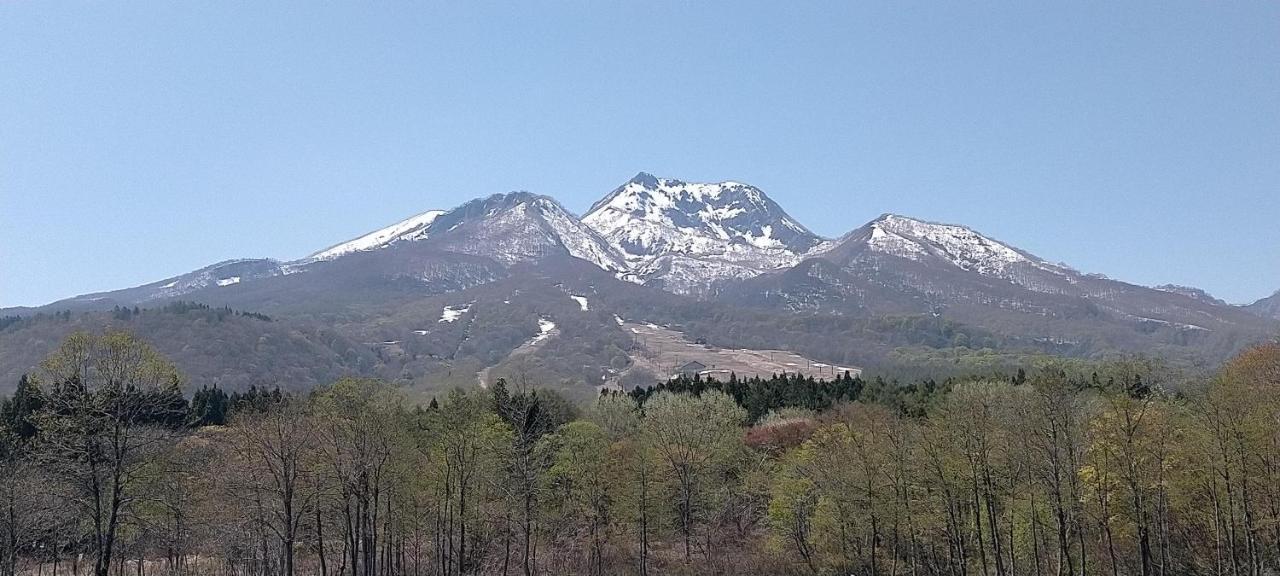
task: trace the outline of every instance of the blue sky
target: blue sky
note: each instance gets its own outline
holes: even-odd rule
[[[966,225],[1049,259],[1136,283],[1194,284],[1233,302],[1253,301],[1280,286],[1280,2],[922,3],[896,2],[547,2],[489,3],[51,2],[0,0],[0,306],[40,304],[80,293],[137,285],[233,257],[293,258],[425,210],[451,207],[476,196],[518,189],[552,195],[578,213],[640,170],[687,180],[740,180],[759,186],[813,230],[835,237],[886,211]]]

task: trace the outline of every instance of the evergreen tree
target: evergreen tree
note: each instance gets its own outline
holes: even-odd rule
[[[12,398],[0,402],[0,426],[6,429],[21,440],[28,440],[34,437],[38,432],[34,416],[41,410],[45,403],[44,396],[40,389],[25,373],[20,379],[18,386]]]
[[[206,426],[220,426],[226,424],[227,418],[231,403],[231,398],[222,390],[215,385],[204,387],[193,395],[191,403],[189,420],[193,426],[199,427]]]

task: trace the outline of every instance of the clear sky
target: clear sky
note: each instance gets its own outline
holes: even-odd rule
[[[1280,3],[1272,2],[653,2],[259,2],[59,2],[0,0],[0,306],[41,304],[81,293],[138,285],[233,257],[295,258],[428,209],[452,207],[474,197],[518,189],[553,195],[577,213],[639,171],[688,180],[736,180],[754,183],[818,233],[835,237],[885,212],[963,224],[1054,261],[1140,284],[1178,283],[1199,286],[1232,302],[1252,301],[1280,288]]]

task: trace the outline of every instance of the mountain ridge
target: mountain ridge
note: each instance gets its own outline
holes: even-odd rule
[[[1261,317],[1280,320],[1280,290],[1278,290],[1270,296],[1261,299],[1245,307],[1247,309]]]
[[[249,258],[225,260],[187,273],[131,288],[90,293],[42,306],[13,308],[7,310],[36,310],[59,303],[82,303],[119,297],[124,302],[173,298],[211,285],[225,286],[304,271],[316,263],[439,237],[445,250],[492,258],[506,264],[532,260],[555,245],[622,278],[697,295],[707,295],[711,284],[726,280],[740,280],[798,265],[806,259],[848,260],[867,250],[920,261],[947,262],[960,269],[1029,285],[1030,289],[1048,289],[1025,279],[1029,275],[1099,279],[1062,264],[1054,263],[964,226],[886,213],[833,240],[814,234],[758,188],[734,180],[698,184],[641,172],[591,205],[579,218],[550,196],[518,191],[477,198],[448,210],[430,210],[296,259]],[[1195,287],[1165,285],[1151,288],[1216,304],[1226,304]],[[671,286],[663,283],[677,273],[706,274],[704,278],[688,279]],[[475,228],[494,228],[461,235],[457,230],[476,221]],[[1259,308],[1280,293],[1250,306]],[[774,226],[789,233],[774,235]]]
[[[291,261],[237,258],[132,288],[83,295],[39,307],[3,310],[0,314],[33,319],[46,312],[98,312],[96,323],[115,307],[153,309],[179,299],[269,315],[278,325],[241,323],[221,329],[193,328],[180,332],[179,320],[158,318],[137,325],[163,339],[176,333],[211,334],[228,347],[201,347],[198,377],[248,370],[266,359],[242,360],[243,355],[267,353],[259,339],[278,341],[291,331],[309,336],[287,350],[324,349],[306,382],[342,371],[409,381],[474,382],[478,370],[520,366],[563,383],[641,381],[633,370],[642,352],[618,322],[649,322],[687,331],[689,341],[707,339],[724,348],[793,350],[836,366],[933,362],[936,355],[1017,357],[1029,353],[1101,358],[1114,353],[1151,353],[1190,367],[1212,365],[1241,347],[1279,332],[1280,294],[1247,307],[1230,306],[1193,287],[1144,287],[1077,271],[967,227],[885,213],[833,240],[811,232],[759,189],[740,182],[691,183],[641,172],[597,201],[579,218],[552,197],[519,190],[477,198],[450,209],[424,212]],[[10,321],[0,325],[2,341],[42,347],[58,331],[39,322]],[[559,328],[546,344],[522,349],[548,321]],[[32,350],[14,360],[0,353],[0,362],[30,363]],[[252,382],[249,374],[237,373],[227,381]],[[451,310],[458,322],[437,322]],[[0,365],[0,373],[14,373],[19,367]],[[520,360],[506,358],[521,348]]]
[[[409,240],[422,237],[426,230],[434,220],[447,212],[443,210],[430,210],[383,228],[362,235],[351,240],[334,245],[328,248],[314,253],[300,260],[303,261],[333,259],[352,252],[370,250],[385,247],[396,241]]]

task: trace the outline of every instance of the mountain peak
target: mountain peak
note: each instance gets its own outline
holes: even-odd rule
[[[523,203],[531,202],[548,197],[538,195],[529,191],[521,190],[517,190],[504,193],[496,193],[484,198],[478,198],[467,203],[463,206],[473,205],[490,206],[512,206]]]
[[[738,182],[692,183],[641,172],[594,204],[582,220],[623,256],[635,279],[659,281],[670,290],[683,293],[698,293],[723,279],[748,277],[794,264],[824,241],[789,215],[758,188]]]
[[[758,188],[737,182],[690,183],[675,179],[661,178],[642,172],[592,206],[583,221],[616,245],[629,256],[637,258],[655,257],[669,252],[698,253],[723,250],[724,245],[743,245],[757,248],[805,252],[822,240],[792,218]]]
[[[604,240],[551,197],[523,191],[516,191],[473,200],[437,218],[428,231],[448,249],[474,255],[491,257],[506,264],[535,261],[552,254],[563,253],[591,262],[605,270],[620,272],[626,268],[623,259]]]
[[[628,182],[640,185],[649,188],[655,188],[659,185],[658,178],[647,172],[641,171]]]
[[[526,191],[514,191],[495,194],[485,198],[478,198],[452,210],[430,210],[312,254],[299,262],[330,260],[349,254],[385,248],[397,242],[423,240],[431,233],[443,229],[433,224],[446,215],[451,222],[446,229],[460,221],[487,213],[491,213],[526,203],[548,203],[560,206],[553,199]]]
[[[972,228],[962,225],[937,222],[895,213],[885,212],[868,224],[881,224],[892,227],[933,227],[941,229],[967,230],[973,232]]]
[[[965,226],[933,222],[887,212],[869,223],[854,235],[872,251],[918,261],[940,260],[965,270],[993,276],[1006,276],[1006,270],[1016,264],[1027,264],[1048,270],[1059,270],[1058,266],[1047,263],[1033,255],[993,239]]]

